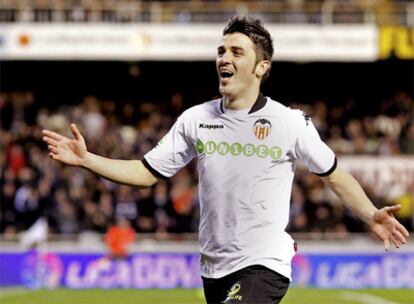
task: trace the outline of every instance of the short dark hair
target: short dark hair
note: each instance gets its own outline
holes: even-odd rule
[[[271,64],[274,50],[273,46],[273,42],[270,34],[264,27],[260,19],[248,17],[247,16],[241,17],[236,16],[231,18],[231,19],[223,31],[223,36],[228,34],[235,33],[241,33],[249,37],[255,46],[256,52],[257,60],[266,60],[270,61],[270,66],[271,68]],[[270,68],[269,69],[263,76],[262,81],[268,77],[270,72]]]

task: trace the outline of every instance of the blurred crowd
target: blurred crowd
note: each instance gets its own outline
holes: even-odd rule
[[[150,0],[49,0],[1,0],[0,5],[0,22],[74,22],[78,23],[97,22],[119,23],[164,22],[184,23],[193,22],[226,22],[232,15],[241,14],[260,15],[261,19],[267,22],[282,23],[361,23],[374,22],[384,24],[412,25],[410,19],[410,0],[316,0],[311,1],[297,0],[262,0],[258,1],[248,0],[241,1],[235,0],[183,0],[179,1],[163,0],[154,1]]]
[[[27,229],[42,215],[48,220],[51,233],[69,235],[85,231],[106,232],[119,218],[127,219],[132,228],[139,233],[151,232],[161,236],[169,232],[180,233],[197,232],[199,212],[197,188],[196,161],[192,162],[168,181],[161,181],[151,188],[141,189],[119,185],[98,177],[85,170],[62,165],[49,159],[47,147],[42,141],[41,129],[47,128],[69,136],[69,122],[76,122],[87,142],[88,150],[103,156],[120,159],[139,159],[159,141],[186,107],[181,93],[174,94],[169,101],[162,103],[118,103],[112,100],[100,100],[93,96],[87,96],[78,104],[57,106],[54,110],[40,106],[32,92],[17,91],[0,93],[1,126],[0,131],[0,190],[0,233],[7,238]],[[289,106],[302,109],[310,115],[321,136],[339,154],[397,155],[404,154],[414,155],[414,102],[412,96],[402,91],[374,107],[364,107],[364,111],[352,100],[340,105],[329,105],[320,99],[312,104],[290,104]],[[367,232],[367,227],[346,210],[324,186],[320,178],[299,167],[294,183],[291,204],[291,221],[288,229],[293,232],[311,232],[318,236],[323,235],[347,236],[349,232]],[[411,210],[411,217],[403,223],[413,231],[412,213],[414,202],[414,188],[405,200]],[[372,190],[367,188],[368,195],[380,206],[390,203],[381,197],[376,197]]]

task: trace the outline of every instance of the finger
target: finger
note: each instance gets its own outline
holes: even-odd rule
[[[58,152],[58,149],[56,147],[49,145],[48,147],[49,151],[55,154],[59,153]]]
[[[49,137],[44,136],[43,138],[43,142],[44,141],[49,145],[56,146],[58,145],[58,141],[55,140]]]
[[[387,212],[388,213],[394,213],[400,210],[401,209],[401,205],[393,205],[395,206],[391,206],[385,207],[385,209]]]
[[[65,138],[61,135],[55,132],[47,130],[42,130],[42,133],[47,137],[49,137],[57,141],[59,141]]]
[[[395,229],[393,233],[393,236],[397,239],[398,239],[400,243],[404,244],[406,243],[406,239],[401,232],[397,229]]]
[[[388,239],[384,240],[384,246],[386,251],[388,251],[390,248],[390,243]]]
[[[393,234],[391,237],[391,241],[397,249],[398,248],[402,245],[401,244],[400,242],[395,235]]]
[[[82,137],[79,130],[75,124],[73,123],[70,125],[72,133],[73,134],[75,139],[78,140],[80,140]]]
[[[407,238],[409,237],[409,233],[408,231],[403,225],[399,224],[398,225],[396,229],[401,233]]]
[[[49,157],[55,160],[58,160],[58,155],[51,152],[49,153]]]

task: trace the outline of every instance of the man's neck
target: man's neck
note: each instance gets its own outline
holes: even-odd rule
[[[228,96],[224,95],[223,98],[223,104],[225,108],[232,110],[237,110],[250,109],[256,101],[259,95],[260,91],[258,90],[256,91],[251,92],[253,93],[248,94],[238,97]]]

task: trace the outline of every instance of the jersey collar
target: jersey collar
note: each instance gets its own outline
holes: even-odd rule
[[[258,97],[257,99],[248,113],[249,114],[251,114],[258,111],[264,107],[267,101],[267,98],[260,92]]]
[[[267,101],[267,98],[260,92],[258,97],[253,105],[249,111],[248,114],[251,114],[258,111],[264,107]],[[224,108],[224,101],[222,97],[220,104],[220,109],[223,114],[225,113]]]

